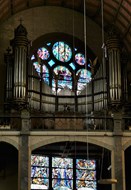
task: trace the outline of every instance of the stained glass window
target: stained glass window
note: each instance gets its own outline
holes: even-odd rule
[[[49,42],[45,44],[46,45],[37,49],[36,53],[32,54],[31,59],[32,62],[36,71],[37,71],[39,77],[42,77],[44,82],[49,85],[49,76],[50,78],[50,83],[52,90],[53,93],[56,93],[56,89],[58,94],[63,88],[67,89],[71,91],[75,89],[77,89],[77,94],[80,94],[83,89],[85,88],[86,84],[90,82],[91,80],[91,74],[90,69],[91,71],[90,65],[91,59],[88,55],[88,59],[89,60],[85,61],[85,55],[80,51],[79,47],[72,47],[68,45],[69,44],[62,41],[58,41],[54,42]],[[76,78],[76,81],[72,81],[75,80]],[[50,74],[51,76],[48,75]]]
[[[57,60],[58,60],[62,62],[67,62],[71,59],[72,55],[72,53],[71,49],[68,44],[67,44],[63,42],[56,42],[53,46],[52,50],[53,54]]]
[[[80,65],[85,65],[85,56],[83,54],[79,53],[78,52],[75,56],[75,60],[77,64],[78,63]]]
[[[31,189],[48,189],[49,187],[49,158],[44,156],[34,155],[32,155],[31,158]]]
[[[97,173],[96,166],[96,160],[90,160],[78,158],[77,159],[65,157],[50,157],[51,161],[50,163],[49,161],[49,157],[44,156],[35,154],[37,155],[31,155],[31,189],[35,189],[39,190],[40,189],[47,189],[62,190],[60,189],[67,190],[71,190],[75,189],[73,188],[74,186],[76,190],[97,190],[97,184],[96,171]],[[49,185],[50,183],[51,187]],[[74,176],[75,173],[75,178]]]
[[[47,60],[48,59],[50,55],[48,50],[44,47],[40,48],[39,47],[37,53],[39,57],[40,58],[43,60]]]
[[[73,188],[73,159],[69,158],[62,158],[52,157],[52,185],[53,189],[68,189],[72,190]]]
[[[90,160],[80,159],[76,159],[76,189],[81,189],[81,188],[86,190],[87,189],[94,190],[98,189],[96,187],[96,164],[95,160]]]

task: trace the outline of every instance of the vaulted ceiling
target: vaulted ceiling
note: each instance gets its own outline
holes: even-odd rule
[[[89,17],[101,26],[101,22],[102,18],[101,13],[101,6],[103,8],[104,28],[108,28],[108,26],[113,25],[115,26],[119,33],[121,38],[125,45],[128,50],[129,54],[131,51],[131,0],[85,0],[86,13],[88,17]],[[39,6],[58,6],[71,9],[84,13],[84,0],[0,0],[0,23],[1,23],[16,13],[20,12],[20,11]],[[102,1],[103,2],[103,6],[102,5]]]

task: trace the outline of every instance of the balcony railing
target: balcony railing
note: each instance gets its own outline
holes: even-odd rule
[[[103,131],[114,131],[114,118],[100,114],[98,115],[87,115],[74,112],[57,112],[53,114],[51,113],[46,113],[40,114],[42,113],[37,113],[29,114],[28,117],[23,117],[21,114],[17,115],[0,115],[0,131],[10,131],[8,130],[17,131],[21,131],[22,129],[22,121],[25,121],[25,128],[26,126],[26,122],[29,121],[29,130],[34,131],[48,131],[46,130],[52,131],[50,130],[62,131],[66,130],[67,131],[98,131],[96,132]],[[124,131],[131,131],[131,118],[130,116],[126,117],[123,116],[122,121],[122,125],[121,130]]]

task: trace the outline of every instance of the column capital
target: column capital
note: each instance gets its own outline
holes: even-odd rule
[[[22,123],[21,134],[27,134],[27,136],[31,127],[31,125],[30,114],[28,110],[22,110],[21,113],[21,118],[22,122],[21,120]]]
[[[114,25],[110,25],[109,27],[108,25],[107,32],[107,39],[106,43],[107,49],[112,49],[116,48],[119,49],[120,47],[120,40],[119,35]]]

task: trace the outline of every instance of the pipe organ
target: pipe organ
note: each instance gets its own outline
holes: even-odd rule
[[[14,30],[14,38],[11,42],[12,50],[12,54],[8,49],[5,55],[5,60],[7,71],[6,94],[6,98],[7,102],[11,101],[12,105],[16,105],[22,107],[27,105],[27,102],[31,108],[49,112],[55,111],[55,107],[57,108],[56,111],[63,111],[65,103],[70,105],[71,109],[77,111],[86,112],[88,104],[88,112],[95,111],[99,111],[107,107],[107,101],[111,105],[120,105],[123,98],[122,89],[126,92],[125,96],[127,96],[127,76],[125,79],[121,77],[123,72],[124,77],[126,74],[126,67],[121,67],[121,63],[122,64],[128,60],[123,59],[123,63],[121,61],[120,42],[118,37],[115,32],[111,32],[106,42],[106,45],[108,57],[108,73],[106,73],[105,65],[100,65],[99,70],[97,68],[97,72],[94,76],[94,69],[92,75],[93,81],[88,84],[81,94],[77,96],[78,95],[71,93],[69,96],[69,92],[64,89],[63,94],[56,97],[52,92],[50,86],[46,85],[43,80],[41,82],[39,76],[35,76],[32,69],[34,69],[30,60],[29,65],[27,61],[28,53],[28,46],[29,42],[27,38],[27,32],[25,27],[21,24]],[[97,62],[97,57],[91,66],[95,66]],[[75,88],[78,81],[76,78],[76,84],[74,84]],[[34,95],[29,99],[29,94]],[[63,95],[65,96],[65,100],[63,102]],[[68,99],[66,96],[68,93]],[[95,69],[95,67],[91,68]],[[107,92],[109,89],[109,93]],[[57,100],[55,103],[55,99]],[[107,61],[106,64],[107,67]]]
[[[15,30],[15,36],[13,40],[11,42],[12,48],[13,46],[14,64],[14,71],[13,84],[13,97],[14,101],[20,104],[26,102],[26,97],[27,79],[27,61],[28,45],[27,32],[23,25],[21,23]]]
[[[121,80],[121,68],[120,51],[120,42],[117,36],[114,31],[111,33],[110,33],[106,43],[107,47],[108,54],[109,72],[109,101],[111,105],[115,104],[115,105],[120,103],[122,98]]]

